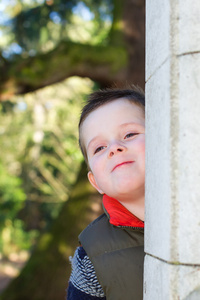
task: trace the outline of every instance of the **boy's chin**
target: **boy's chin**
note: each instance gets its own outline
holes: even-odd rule
[[[132,185],[130,188],[130,186],[122,185],[124,186],[119,186],[116,188],[114,193],[110,193],[109,197],[110,196],[118,200],[126,200],[127,198],[128,202],[130,199],[135,199],[135,198],[144,196],[144,185],[140,185],[136,186]]]

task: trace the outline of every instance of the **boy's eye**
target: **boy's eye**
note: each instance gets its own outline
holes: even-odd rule
[[[99,152],[105,148],[105,146],[102,146],[98,147],[96,150],[95,148],[94,154],[98,153]]]
[[[125,137],[125,139],[132,137],[139,134],[140,133],[128,133]]]

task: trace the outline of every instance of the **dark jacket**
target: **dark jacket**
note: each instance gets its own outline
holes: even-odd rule
[[[144,250],[144,223],[133,215],[123,206],[116,200],[105,195],[103,196],[103,204],[105,213],[94,221],[80,234],[79,239],[83,248],[86,252],[94,266],[97,277],[103,289],[106,299],[111,300],[143,300],[143,272]]]

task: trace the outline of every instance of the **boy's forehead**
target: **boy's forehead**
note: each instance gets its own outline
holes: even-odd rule
[[[138,122],[142,124],[140,125],[144,125],[145,113],[143,108],[139,105],[138,105],[134,102],[125,98],[119,98],[106,103],[98,107],[94,110],[90,112],[83,122],[80,128],[80,134],[83,139],[85,139],[91,131],[94,132],[94,128],[101,128],[104,124],[105,121],[108,124],[112,124],[114,120],[119,120],[122,118],[125,122],[127,116],[127,119],[133,122]]]
[[[122,109],[129,107],[132,111],[134,110],[136,115],[140,116],[145,117],[145,108],[143,108],[138,104],[137,104],[134,102],[125,98],[119,98],[106,103],[96,108],[88,114],[83,122],[83,123],[88,119],[89,119],[95,123],[96,117],[99,116],[105,117],[107,114],[110,115],[115,114],[113,113],[119,112],[120,114],[121,109]],[[129,112],[129,108],[128,108],[127,113]]]

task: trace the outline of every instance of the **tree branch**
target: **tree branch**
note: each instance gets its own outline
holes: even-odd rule
[[[125,49],[120,46],[103,46],[99,45],[95,46],[86,44],[82,44],[62,41],[53,51],[45,54],[39,54],[34,57],[29,57],[25,59],[17,55],[14,60],[9,64],[1,75],[0,92],[0,100],[5,100],[14,94],[23,94],[58,82],[72,76],[88,77],[95,81],[97,81],[104,86],[123,79],[127,64],[127,54]]]

